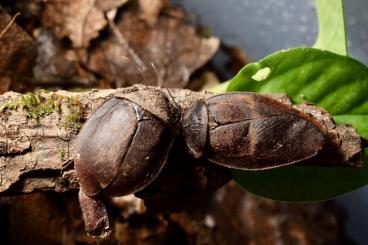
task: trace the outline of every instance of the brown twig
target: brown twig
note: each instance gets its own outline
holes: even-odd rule
[[[1,31],[0,36],[0,40],[3,36],[10,28],[15,21],[15,20],[20,14],[18,11],[11,19],[5,28]]]
[[[107,21],[108,19],[109,26],[113,33],[116,37],[119,43],[126,49],[133,60],[134,62],[142,72],[145,72],[147,70],[147,66],[145,64],[135,51],[134,49],[130,47],[130,46],[118,28],[112,20],[107,16],[106,17]]]

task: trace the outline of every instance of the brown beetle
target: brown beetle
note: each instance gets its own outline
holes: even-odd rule
[[[257,170],[277,167],[305,160],[315,155],[322,149],[325,137],[318,123],[305,114],[266,96],[252,93],[231,93],[215,95],[203,100],[199,100],[183,112],[182,119],[180,109],[170,103],[167,97],[161,93],[154,100],[150,101],[151,94],[143,95],[144,91],[140,91],[123,98],[114,98],[106,102],[94,112],[82,129],[78,137],[76,148],[77,154],[75,165],[76,171],[81,187],[79,197],[87,232],[92,235],[102,236],[107,235],[110,229],[106,209],[101,197],[121,196],[134,193],[144,188],[156,178],[165,164],[174,139],[179,133],[183,135],[182,139],[188,150],[189,154],[197,158],[203,158],[217,164],[232,168]],[[177,110],[172,114],[167,114],[167,120],[157,117],[154,111],[160,109],[171,111],[174,106]],[[177,132],[174,127],[181,121],[181,132]]]
[[[231,93],[215,95],[205,100],[199,100],[184,112],[182,123],[184,139],[189,153],[196,158],[203,157],[212,162],[235,169],[258,170],[272,168],[286,165],[305,160],[314,156],[323,148],[325,138],[318,123],[305,114],[266,96],[252,93],[244,92],[240,93]]]
[[[112,98],[97,109],[88,120],[79,134],[76,145],[76,155],[75,168],[80,184],[79,197],[87,232],[91,235],[102,236],[108,235],[110,230],[108,218],[105,206],[102,200],[103,197],[121,196],[137,192],[152,182],[160,172],[166,162],[175,133],[166,122],[131,100],[124,98]],[[138,92],[138,97],[145,96]]]

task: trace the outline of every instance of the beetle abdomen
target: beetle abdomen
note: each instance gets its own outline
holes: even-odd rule
[[[317,154],[324,144],[324,136],[317,124],[308,116],[266,96],[250,93],[231,93],[212,97],[207,100],[209,128],[209,134],[205,157],[211,161],[228,167],[242,169],[264,169],[276,167],[289,164],[307,159]]]
[[[138,190],[149,184],[162,168],[165,162],[173,137],[170,132],[160,120],[133,102],[126,99],[119,99],[113,98],[105,103],[96,110],[88,120],[79,134],[76,148],[77,154],[75,165],[76,172],[84,192],[91,196],[96,195],[105,189],[111,195],[129,194]],[[158,146],[163,147],[158,150]],[[151,178],[146,175],[152,175]],[[119,186],[115,187],[118,182]]]

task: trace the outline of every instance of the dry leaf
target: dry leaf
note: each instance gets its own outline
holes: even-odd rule
[[[238,73],[240,69],[244,67],[249,61],[247,54],[246,55],[245,51],[238,47],[232,46],[223,45],[223,48],[229,57],[229,60],[227,64],[226,65],[229,71],[231,71],[234,75]]]
[[[22,80],[29,80],[32,76],[32,70],[36,55],[36,48],[32,39],[25,31],[15,23],[13,23],[7,27],[12,18],[4,9],[0,8],[0,32],[2,32],[0,39],[0,94],[9,90],[10,86],[14,86],[19,85]]]
[[[38,83],[50,85],[65,85],[72,84],[80,86],[92,86],[95,79],[92,73],[82,68],[80,64],[80,56],[84,57],[83,50],[77,50],[63,47],[60,41],[55,39],[49,31],[43,30],[36,35],[38,53],[37,60],[37,64],[34,69],[34,76]]]
[[[139,10],[139,14],[141,18],[145,20],[148,24],[152,25],[156,23],[158,17],[161,10],[164,6],[168,4],[168,0],[138,0]]]
[[[66,0],[62,1],[50,1],[46,2],[46,7],[43,16],[43,23],[53,31],[56,37],[60,39],[67,36],[72,42],[74,47],[80,48],[83,47],[88,47],[90,40],[97,37],[99,33],[99,31],[105,27],[107,23],[104,16],[104,12],[120,6],[128,1],[126,0],[111,0],[107,1],[97,0],[80,0],[76,1],[72,0]]]
[[[130,0],[96,0],[96,4],[95,4],[97,8],[105,12],[110,10],[121,6],[128,2]]]
[[[148,24],[132,11],[124,13],[118,23],[118,32],[102,43],[91,55],[88,65],[90,69],[95,71],[108,80],[113,81],[117,87],[123,87],[138,83],[158,85],[157,76],[150,64],[154,62],[161,74],[163,79],[169,87],[185,87],[192,72],[204,65],[212,57],[219,47],[219,39],[214,37],[209,38],[205,38],[198,36],[194,28],[186,23],[183,12],[178,10],[170,10],[172,11],[160,15],[156,23],[152,26]]]

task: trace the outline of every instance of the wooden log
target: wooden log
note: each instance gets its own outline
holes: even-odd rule
[[[171,100],[166,89],[141,85],[136,85],[128,88],[104,90],[93,90],[86,92],[75,93],[64,91],[50,92],[42,91],[36,94],[20,94],[12,92],[8,92],[0,96],[0,193],[10,195],[20,193],[27,193],[37,190],[50,190],[60,192],[78,188],[78,182],[73,167],[73,156],[75,140],[79,130],[91,113],[105,101],[113,97],[129,97],[139,90],[145,92],[141,100],[148,105],[156,98],[158,93],[165,93],[167,98]],[[304,104],[292,107],[311,115],[323,124],[328,138],[328,154],[321,154],[312,161],[322,159],[327,163],[357,166],[362,166],[362,141],[355,129],[349,126],[336,126],[328,113],[312,105]],[[181,108],[185,108],[198,99],[204,99],[212,94],[208,92],[195,92],[183,89],[170,89],[170,93]],[[163,107],[152,108],[165,118],[170,116]],[[283,96],[272,96],[280,101],[291,106],[289,100]],[[161,102],[155,100],[156,104]]]

